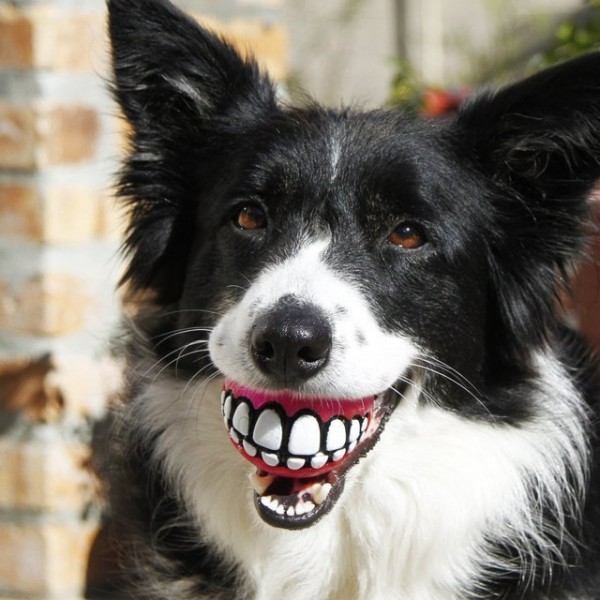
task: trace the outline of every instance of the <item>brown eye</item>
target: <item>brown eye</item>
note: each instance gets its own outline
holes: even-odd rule
[[[265,228],[266,224],[266,215],[263,209],[255,205],[248,205],[241,208],[234,218],[234,222],[240,229],[248,231],[256,230]]]
[[[418,226],[408,223],[401,223],[392,231],[388,237],[389,242],[408,250],[416,249],[422,246],[426,241],[422,232]]]

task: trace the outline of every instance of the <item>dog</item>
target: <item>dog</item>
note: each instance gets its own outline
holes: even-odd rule
[[[146,599],[369,600],[590,600],[600,598],[600,511],[597,366],[581,337],[567,326],[560,302],[577,261],[584,255],[591,220],[590,197],[600,173],[600,55],[593,53],[553,67],[511,85],[478,94],[449,119],[422,121],[396,110],[327,109],[309,100],[301,107],[287,106],[257,64],[164,0],[108,0],[114,94],[131,129],[130,150],[119,179],[119,194],[128,208],[125,285],[145,301],[125,325],[126,384],[108,457],[108,492],[135,597]]]

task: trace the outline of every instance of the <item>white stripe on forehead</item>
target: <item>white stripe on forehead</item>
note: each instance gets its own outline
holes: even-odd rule
[[[342,147],[338,132],[334,130],[329,141],[329,145],[331,168],[331,172],[330,183],[333,183],[337,177],[340,158],[341,156]]]
[[[260,296],[260,303],[265,306],[275,302],[280,297],[292,294],[308,301],[316,300],[318,304],[322,304],[322,300],[328,296],[328,292],[333,292],[332,288],[318,292],[327,279],[329,284],[333,283],[332,272],[324,265],[323,256],[331,240],[323,238],[314,241],[306,237],[298,245],[298,250],[296,254],[280,262],[266,268],[259,276],[248,293]]]

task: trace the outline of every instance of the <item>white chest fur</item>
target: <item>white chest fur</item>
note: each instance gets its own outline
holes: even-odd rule
[[[533,489],[544,495],[557,513],[566,511],[578,490],[569,491],[568,472],[581,484],[585,476],[585,446],[578,398],[557,369],[546,369],[549,394],[544,400],[544,415],[521,427],[472,422],[437,407],[419,405],[416,389],[400,403],[374,450],[348,473],[345,491],[334,509],[313,527],[299,531],[278,530],[262,522],[254,509],[248,476],[253,469],[234,449],[225,432],[219,410],[220,380],[192,388],[164,377],[152,383],[135,402],[143,427],[150,432],[161,432],[155,456],[163,460],[169,477],[194,518],[198,520],[211,542],[245,569],[256,600],[349,600],[387,600],[394,598],[413,600],[459,600],[478,572],[487,566],[515,568],[499,563],[486,544],[486,536],[517,542],[527,562],[547,558],[560,559],[559,552],[539,528],[540,522],[530,497]]]

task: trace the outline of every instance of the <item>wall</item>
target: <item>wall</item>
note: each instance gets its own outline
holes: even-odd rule
[[[108,53],[104,28],[104,2],[100,0],[0,0],[0,599],[47,598],[66,600],[82,597],[86,586],[100,590],[109,567],[99,533],[101,512],[97,482],[90,466],[90,446],[95,424],[101,421],[120,381],[119,366],[111,357],[107,346],[119,316],[118,297],[113,291],[121,268],[117,257],[123,221],[110,192],[120,146],[121,122],[106,91]],[[280,3],[275,0],[183,1],[187,9],[231,37],[240,48],[253,50],[275,78],[284,77],[287,67],[287,36],[280,22]],[[90,551],[93,546],[95,558],[90,566]]]

